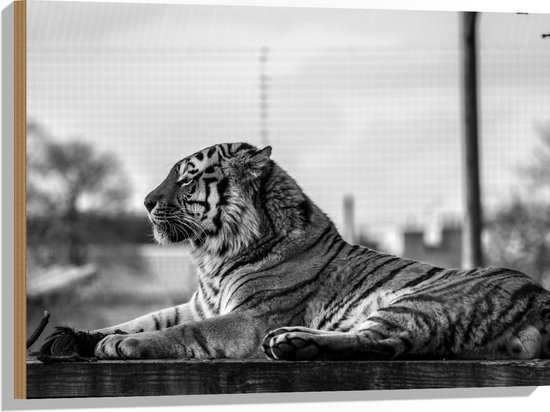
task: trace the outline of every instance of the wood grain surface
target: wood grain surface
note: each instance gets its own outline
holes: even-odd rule
[[[84,363],[60,363],[47,365],[30,358],[27,364],[27,398],[77,397],[94,397],[207,394],[363,390],[440,388],[550,385],[550,360],[516,361],[388,361],[278,362],[260,360],[164,361],[107,361]]]
[[[25,366],[26,354],[26,12],[27,2],[22,0],[16,0],[13,5],[14,21],[14,141],[14,280],[14,398],[23,400],[26,396],[26,370]]]

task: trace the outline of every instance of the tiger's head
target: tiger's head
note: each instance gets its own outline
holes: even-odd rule
[[[181,242],[188,239],[196,246],[206,248],[212,253],[223,254],[240,248],[258,236],[260,232],[261,220],[256,205],[260,202],[262,181],[273,167],[270,145],[260,150],[246,143],[223,143],[204,149],[177,162],[166,178],[159,186],[146,196],[144,203],[149,215],[156,241],[161,244]]]

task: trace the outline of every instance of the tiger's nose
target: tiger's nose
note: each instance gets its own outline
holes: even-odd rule
[[[158,199],[157,197],[152,195],[152,193],[148,194],[150,195],[147,195],[144,201],[144,204],[149,213],[150,212],[153,210],[157,203]]]

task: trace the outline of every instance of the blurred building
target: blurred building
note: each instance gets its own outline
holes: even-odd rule
[[[460,225],[455,223],[445,223],[440,226],[438,235],[435,241],[428,241],[427,236],[428,234],[426,228],[410,227],[406,228],[403,233],[404,247],[403,256],[409,258],[426,262],[437,266],[453,268],[458,268],[461,266],[462,244],[462,231]]]
[[[353,195],[344,195],[343,202],[343,230],[342,237],[348,242],[354,244],[357,242],[356,230],[355,225],[355,200]]]

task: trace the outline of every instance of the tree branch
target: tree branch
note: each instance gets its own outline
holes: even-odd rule
[[[26,347],[27,349],[34,344],[41,334],[46,326],[48,322],[50,317],[50,313],[46,311],[44,311],[44,315],[39,324],[26,343]]]

